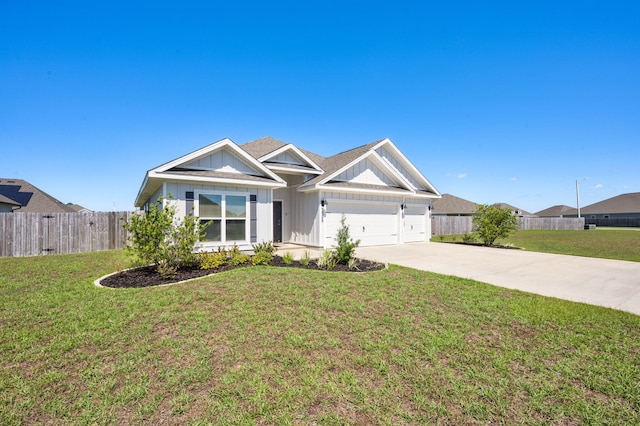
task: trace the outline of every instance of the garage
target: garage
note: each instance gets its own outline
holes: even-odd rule
[[[427,236],[426,221],[426,205],[407,204],[403,212],[403,242],[422,242],[426,241]]]
[[[335,245],[335,238],[341,225],[340,221],[343,214],[346,218],[346,223],[349,227],[351,237],[355,240],[360,240],[360,246],[368,246],[394,244],[398,243],[399,204],[350,202],[336,201],[331,200],[326,207],[326,212],[324,223],[324,233],[326,244],[330,246]]]

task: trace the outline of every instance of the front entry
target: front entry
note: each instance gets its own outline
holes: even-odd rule
[[[282,201],[273,201],[273,242],[275,243],[282,242]]]

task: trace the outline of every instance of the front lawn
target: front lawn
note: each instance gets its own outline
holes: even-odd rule
[[[251,266],[182,284],[144,289],[108,289],[94,287],[93,279],[128,266],[122,250],[87,254],[0,259],[0,354],[0,424],[420,424],[639,424],[640,416],[640,317],[631,314],[504,289],[467,280],[392,266],[387,270],[362,274]]]
[[[496,244],[508,244],[531,251],[592,257],[632,261],[640,262],[640,232],[634,229],[625,230],[621,229],[613,230],[595,229],[597,230],[585,230],[565,231],[561,230],[535,231],[518,231],[507,238],[496,241]],[[463,235],[449,235],[441,237],[432,237],[432,241],[457,242],[462,242]]]

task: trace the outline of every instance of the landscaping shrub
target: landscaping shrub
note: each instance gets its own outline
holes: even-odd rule
[[[348,264],[355,255],[355,250],[361,241],[359,240],[354,241],[350,236],[349,227],[346,223],[346,217],[342,214],[341,221],[341,226],[338,230],[336,240],[338,244],[332,253],[332,257],[335,264]]]
[[[257,253],[252,257],[251,258],[251,263],[254,265],[269,265],[270,263],[273,259],[273,255],[267,251],[261,251]]]
[[[200,265],[201,269],[217,269],[227,264],[228,259],[228,255],[227,251],[223,248],[218,248],[218,251],[206,252],[200,253]]]
[[[286,265],[290,265],[292,264],[294,259],[292,254],[290,252],[286,252],[282,257],[283,261]]]
[[[510,209],[506,208],[500,208],[495,206],[483,204],[479,205],[473,216],[473,226],[474,234],[486,245],[493,245],[496,239],[501,238],[505,238],[518,229],[517,219]]]
[[[141,264],[152,264],[156,266],[157,270],[162,276],[169,277],[174,275],[180,266],[193,266],[197,263],[198,255],[193,251],[195,244],[201,239],[205,226],[200,224],[198,218],[192,215],[188,215],[183,219],[176,219],[176,207],[170,203],[163,206],[163,201],[161,197],[156,203],[150,205],[148,212],[133,216],[122,225],[129,234],[129,243],[126,250],[135,257]]]
[[[300,260],[300,264],[304,266],[308,266],[310,262],[310,254],[309,250],[305,250],[303,255],[301,259]]]
[[[271,254],[271,255],[275,254],[276,250],[276,249],[271,241],[264,241],[266,242],[257,243],[252,245],[255,254],[262,253],[260,252],[265,252]]]
[[[231,250],[228,251],[229,255],[228,264],[232,266],[240,266],[246,264],[251,260],[251,256],[249,254],[241,252],[238,246],[234,244]]]

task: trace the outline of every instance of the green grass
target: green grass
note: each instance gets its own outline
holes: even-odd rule
[[[466,280],[392,266],[389,270],[362,274],[251,267],[169,287],[119,290],[95,288],[93,279],[127,266],[122,251],[89,254],[0,259],[0,424],[345,424],[640,424],[640,318],[632,314],[518,292]]]
[[[633,261],[640,262],[640,232],[634,229],[626,230],[616,230],[596,229],[598,230],[554,231],[518,231],[505,239],[498,240],[495,244],[510,244],[531,251],[591,257]],[[455,241],[462,242],[462,235],[448,235],[443,237],[442,241],[447,242]],[[441,241],[440,237],[432,237],[432,241]]]

